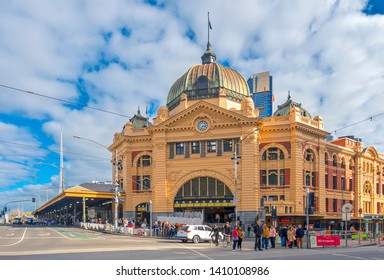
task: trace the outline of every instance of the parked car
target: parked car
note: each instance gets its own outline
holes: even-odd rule
[[[21,218],[16,217],[17,218],[15,218],[12,220],[12,224],[22,224],[22,222]]]
[[[206,242],[211,240],[211,238],[210,234],[212,229],[208,226],[204,225],[185,225],[180,228],[180,229],[176,236],[176,239],[179,239],[184,243],[188,242],[189,240],[195,243],[198,243],[202,241]],[[224,237],[222,233],[220,231],[219,236],[219,240],[222,240]]]
[[[24,222],[27,224],[28,224],[32,225],[37,224],[37,220],[34,218],[26,218],[28,219]]]

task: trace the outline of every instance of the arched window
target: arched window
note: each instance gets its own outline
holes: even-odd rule
[[[262,156],[262,160],[279,160],[277,159],[283,160],[284,158],[284,152],[277,148],[272,147],[274,148],[270,148],[265,151]]]
[[[333,155],[333,166],[335,166],[336,168],[337,164],[337,159],[336,155]]]
[[[304,156],[306,161],[310,162],[314,162],[315,158],[314,152],[310,149],[308,149],[305,151],[305,155]]]
[[[345,161],[344,157],[342,157],[341,162],[341,168],[345,169]]]
[[[146,191],[151,190],[151,171],[149,167],[151,166],[151,156],[149,155],[143,155],[137,160],[136,177],[136,187],[135,187],[137,191]]]
[[[137,167],[149,167],[151,164],[151,157],[148,155],[144,155],[138,159],[137,163]]]
[[[222,182],[214,178],[208,177],[198,177],[200,178],[195,178],[187,182],[181,187],[176,195],[175,200],[187,199],[198,198],[208,198],[206,199],[215,198],[219,198],[232,199],[233,195],[229,188]]]

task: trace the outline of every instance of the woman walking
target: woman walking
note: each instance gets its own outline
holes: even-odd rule
[[[271,248],[275,248],[276,232],[276,230],[274,226],[272,224],[269,231],[270,232],[270,236]]]
[[[244,237],[244,233],[241,227],[238,227],[238,238],[237,247],[240,251],[242,248],[242,241]]]
[[[233,246],[232,251],[235,251],[236,250],[236,246],[239,238],[238,232],[238,228],[239,227],[235,226],[232,231],[231,236],[232,236]]]
[[[288,229],[287,234],[288,246],[289,248],[293,248],[294,243],[295,239],[296,239],[294,235],[293,228],[291,225]]]

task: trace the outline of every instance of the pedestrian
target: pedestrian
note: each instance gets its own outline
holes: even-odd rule
[[[299,248],[303,249],[303,243],[304,231],[301,224],[299,224],[297,229],[296,230],[296,235],[297,247],[299,250]]]
[[[250,236],[251,227],[249,223],[247,227],[248,239]]]
[[[256,250],[263,251],[261,247],[261,239],[263,232],[263,231],[260,220],[259,219],[255,225],[254,230],[255,243],[254,248],[255,252]]]
[[[244,237],[244,232],[241,227],[238,227],[238,237],[237,248],[240,250],[242,250],[242,241]]]
[[[212,242],[213,243],[217,246],[219,245],[219,229],[217,225],[214,225],[211,230],[210,235]]]
[[[284,225],[283,224],[280,228],[279,232],[279,236],[281,240],[281,245],[286,248],[287,246],[287,227]]]
[[[238,232],[238,228],[239,227],[235,226],[232,231],[231,235],[233,243],[233,246],[232,251],[235,251],[236,249],[236,248],[238,241],[239,237]]]
[[[271,248],[275,248],[276,234],[276,230],[274,226],[275,225],[271,225],[270,230],[269,229],[270,236]]]
[[[288,246],[289,248],[293,248],[294,243],[295,239],[296,239],[294,235],[293,228],[294,227],[290,226],[287,231],[287,240]]]
[[[262,247],[266,249],[267,251],[268,249],[269,240],[270,236],[270,232],[268,227],[265,222],[262,227],[263,231],[262,236]]]

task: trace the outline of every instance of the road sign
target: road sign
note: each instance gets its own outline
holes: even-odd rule
[[[345,213],[350,213],[352,211],[353,207],[351,204],[347,203],[343,205],[342,208],[342,212]]]
[[[350,213],[343,212],[342,215],[342,220],[345,221],[350,221],[351,217],[350,219],[351,216]]]

